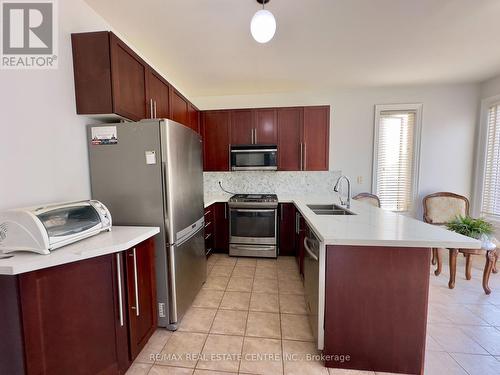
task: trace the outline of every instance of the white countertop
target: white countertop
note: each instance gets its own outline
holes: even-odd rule
[[[15,252],[2,255],[14,255],[10,258],[0,258],[0,275],[14,275],[46,268],[87,259],[95,257],[114,253],[126,250],[151,237],[159,233],[159,227],[119,226],[113,226],[111,232],[103,232],[95,236],[82,240],[70,245],[57,249],[46,255],[30,252]]]
[[[392,246],[397,247],[413,247],[466,248],[477,249],[481,248],[481,242],[476,240],[430,224],[353,200],[350,210],[357,215],[317,215],[308,208],[307,204],[324,204],[339,203],[338,194],[309,195],[290,195],[278,194],[279,203],[294,203],[296,207],[321,241],[326,245]],[[220,193],[222,194],[205,194],[205,207],[217,202],[227,202],[231,194]]]

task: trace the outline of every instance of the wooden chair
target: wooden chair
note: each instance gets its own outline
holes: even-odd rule
[[[450,221],[459,215],[464,216],[469,215],[469,201],[466,197],[450,192],[440,192],[428,195],[423,199],[424,215],[424,221],[431,224],[443,226]],[[459,252],[463,254],[466,259],[466,268],[465,273],[467,281],[471,279],[472,255],[486,255],[486,262],[483,274],[483,288],[486,294],[490,294],[489,279],[491,272],[497,273],[496,264],[498,257],[497,249],[489,251],[478,249],[449,249],[450,278],[448,286],[451,290],[455,287],[456,271],[456,258]],[[433,247],[432,252],[432,264],[437,266],[435,272],[436,277],[441,273],[442,265],[439,249]]]
[[[373,206],[381,208],[380,207],[380,200],[378,196],[370,193],[360,193],[353,197],[353,199],[367,203]]]

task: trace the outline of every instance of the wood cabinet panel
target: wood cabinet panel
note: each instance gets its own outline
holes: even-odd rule
[[[150,338],[156,328],[157,324],[156,302],[154,241],[150,239],[139,244],[135,247],[125,252],[126,260],[126,270],[128,305],[129,326],[130,338],[130,352],[132,359],[135,359]]]
[[[270,109],[259,109],[255,110],[255,122],[256,134],[254,138],[254,144],[278,144],[277,117],[277,110],[273,108]]]
[[[202,129],[204,156],[204,171],[229,171],[229,147],[230,115],[230,111],[206,111],[202,113]]]
[[[277,112],[278,136],[278,170],[289,171],[296,171],[301,170],[302,166],[301,151],[302,134],[303,114],[303,108],[299,107],[297,108],[279,108]]]
[[[195,131],[199,133],[200,133],[200,114],[196,107],[190,103],[189,103],[188,107],[189,119],[189,127],[193,129]]]
[[[190,121],[189,123],[188,102],[178,91],[174,89],[172,93],[171,112],[171,119],[175,121],[185,125],[189,127]]]
[[[148,75],[148,90],[149,98],[147,102],[148,117],[155,118],[169,118],[169,106],[170,88],[167,82],[158,74],[154,71],[150,69]]]
[[[296,256],[295,231],[295,208],[294,204],[290,203],[280,203],[279,207],[280,207],[279,235],[279,256]]]
[[[247,145],[253,143],[254,121],[253,110],[231,110],[231,145]]]
[[[132,120],[138,120],[146,118],[146,74],[147,66],[127,45],[117,38],[114,34],[110,34],[111,50],[112,83],[114,102],[114,112]]]
[[[109,255],[19,275],[19,289],[22,312],[26,365],[26,373],[33,374],[117,374],[119,369],[115,340],[116,336],[117,310],[115,303],[116,282],[113,257]]]
[[[329,162],[329,120],[330,106],[318,106],[316,107],[304,107],[303,134],[303,141],[304,145],[303,154],[303,160],[304,170],[311,171],[324,171],[328,170]]]
[[[226,203],[216,203],[213,205],[214,209],[214,250],[218,252],[229,253],[229,211]]]
[[[204,216],[205,222],[204,232],[205,236],[205,250],[207,257],[213,252],[214,248],[214,234],[215,236],[214,229],[215,224],[214,221],[214,205],[205,208]]]

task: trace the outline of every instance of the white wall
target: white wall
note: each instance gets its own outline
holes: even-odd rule
[[[498,95],[500,95],[500,75],[495,77],[481,83],[480,88],[480,98],[483,99]]]
[[[202,97],[192,98],[194,103],[202,109],[328,104],[332,107],[330,141],[330,170],[340,170],[354,181],[353,192],[371,191],[373,136],[374,104],[411,103],[423,103],[423,122],[422,127],[420,179],[417,216],[421,216],[421,198],[431,192],[447,190],[470,196],[474,148],[474,140],[478,105],[479,85],[474,84],[398,88],[364,88],[326,92],[313,92],[242,96]],[[361,176],[362,180],[361,184],[355,183],[357,176]]]

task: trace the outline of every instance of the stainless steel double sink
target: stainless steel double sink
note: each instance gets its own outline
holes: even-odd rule
[[[315,214],[320,215],[354,215],[356,214],[338,205],[334,204],[311,204],[306,206],[311,209]]]

